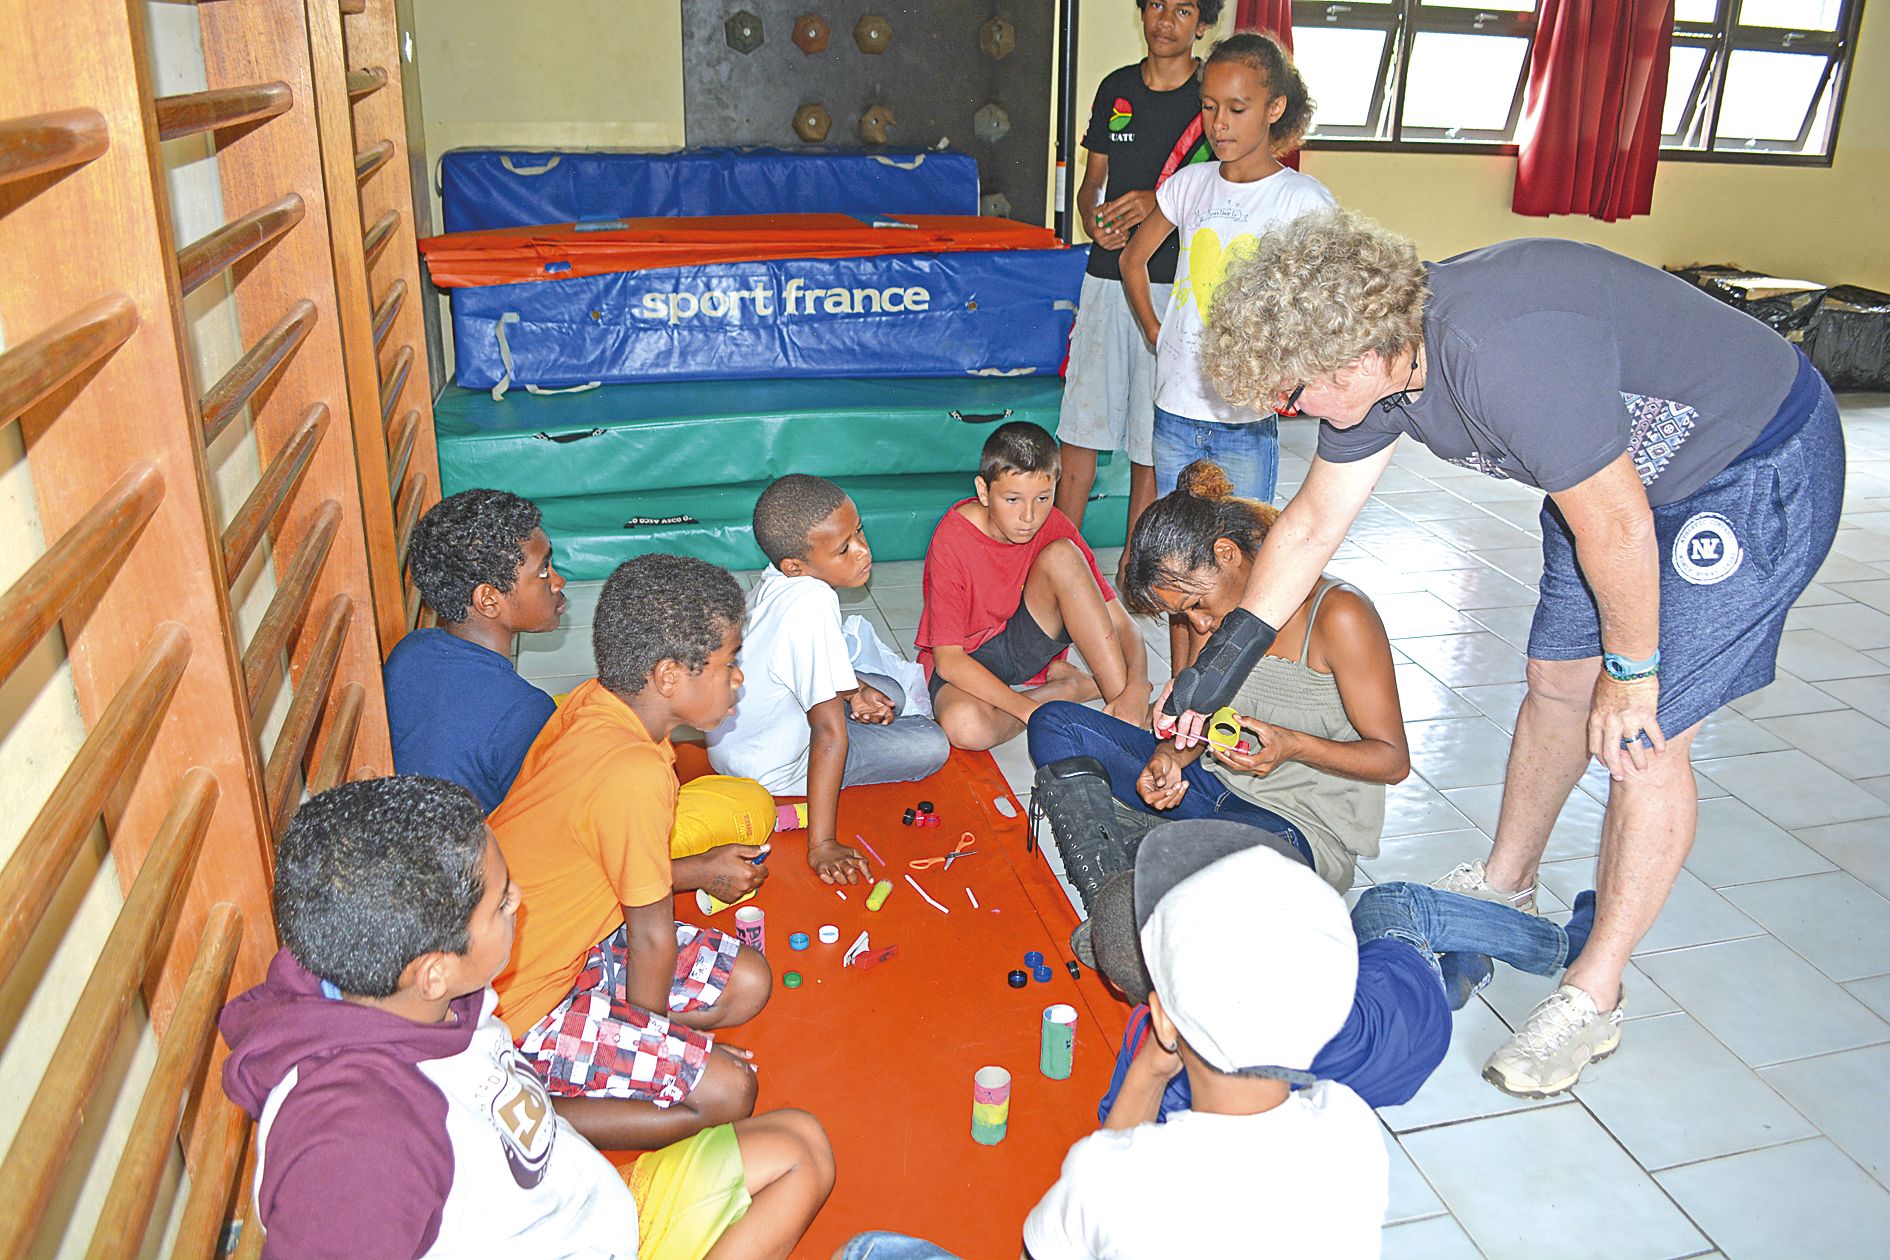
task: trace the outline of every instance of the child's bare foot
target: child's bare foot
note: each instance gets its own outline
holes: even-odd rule
[[[853,849],[834,840],[818,842],[810,842],[808,849],[808,860],[823,882],[830,884],[846,883],[853,884],[872,877],[865,857]]]
[[[1046,671],[1046,682],[1033,693],[1033,697],[1041,700],[1062,699],[1080,703],[1099,698],[1102,694],[1093,676],[1076,666],[1066,659],[1060,659],[1052,662]]]

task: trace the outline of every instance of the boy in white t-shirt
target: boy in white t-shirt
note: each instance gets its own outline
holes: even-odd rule
[[[1105,1128],[1072,1146],[1057,1182],[1024,1222],[1024,1244],[1033,1260],[1231,1255],[1377,1257],[1388,1194],[1388,1160],[1378,1120],[1362,1099],[1341,1083],[1316,1080],[1307,1069],[1351,1011],[1359,950],[1343,900],[1310,869],[1255,841],[1255,831],[1238,823],[1172,822],[1149,831],[1138,852],[1134,876],[1135,918],[1150,980],[1151,1044],[1164,1052],[1126,1080]],[[1166,1081],[1185,1065],[1193,1085],[1192,1108],[1153,1124]]]
[[[930,715],[930,701],[919,668],[890,658],[863,618],[843,626],[836,588],[860,588],[871,578],[872,558],[856,506],[840,487],[821,477],[789,473],[765,489],[754,508],[754,538],[771,562],[750,593],[740,660],[745,679],[733,716],[707,735],[710,762],[719,773],[755,779],[774,794],[808,797],[808,860],[824,881],[853,883],[869,876],[865,858],[837,838],[838,794],[843,786],[920,780],[939,770],[951,752],[948,738]],[[868,652],[880,657],[873,672],[863,672]],[[886,670],[907,673],[902,684]]]
[[[1184,167],[1156,190],[1156,209],[1137,229],[1120,260],[1125,293],[1157,355],[1153,452],[1157,496],[1173,492],[1181,469],[1196,459],[1209,458],[1228,472],[1237,495],[1270,502],[1278,488],[1277,416],[1224,401],[1202,368],[1201,345],[1215,290],[1230,262],[1255,248],[1258,237],[1274,226],[1336,204],[1328,191],[1315,179],[1283,166],[1276,155],[1292,152],[1310,124],[1314,105],[1290,56],[1271,36],[1244,31],[1216,43],[1202,71],[1202,122],[1218,161]],[[1150,297],[1146,263],[1172,232],[1180,234],[1180,254],[1166,311],[1159,318]]]

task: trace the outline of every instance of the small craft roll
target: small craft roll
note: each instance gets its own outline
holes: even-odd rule
[[[1053,1004],[1043,1011],[1040,1054],[1040,1070],[1045,1077],[1056,1080],[1067,1079],[1072,1074],[1074,1027],[1077,1017],[1075,1008],[1066,1004]]]
[[[875,886],[867,899],[867,908],[871,911],[878,911],[883,905],[894,887],[889,880],[881,880]]]
[[[743,906],[735,912],[735,933],[740,943],[765,954],[765,911],[756,906]]]
[[[1002,1141],[1007,1131],[1011,1075],[1006,1069],[993,1065],[980,1068],[974,1075],[974,1098],[972,1122],[972,1136],[975,1142],[984,1145],[994,1145]]]

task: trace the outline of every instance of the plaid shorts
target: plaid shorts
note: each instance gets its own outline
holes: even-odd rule
[[[669,1018],[630,1004],[627,999],[627,928],[622,927],[590,950],[571,994],[520,1038],[517,1048],[543,1079],[552,1096],[642,1099],[666,1107],[685,1098],[700,1082],[714,1038],[710,1034],[673,1024]],[[671,1014],[713,1007],[727,985],[740,945],[732,935],[677,922],[678,959],[668,1003]]]

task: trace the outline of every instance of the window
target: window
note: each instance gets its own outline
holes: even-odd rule
[[[1318,105],[1311,140],[1422,145],[1506,144],[1512,141],[1520,115],[1538,0],[1380,0],[1376,3],[1299,3],[1293,5],[1295,57]]]
[[[1663,156],[1724,160],[1739,154],[1772,161],[1829,161],[1863,0],[1677,0],[1674,41],[1663,120]]]
[[[1319,106],[1309,143],[1314,147],[1384,147],[1513,151],[1536,24],[1538,0],[1383,0],[1355,3],[1297,2],[1293,5],[1295,56]],[[1664,157],[1828,163],[1863,0],[1676,0],[1674,36],[1662,124]]]

